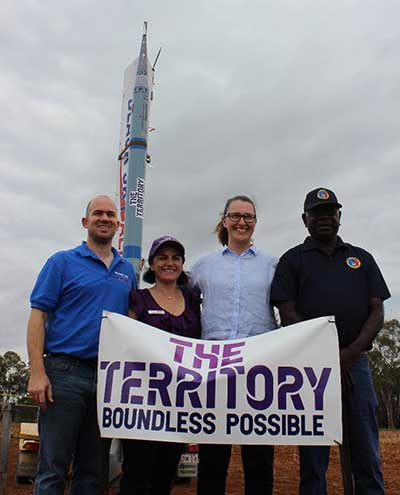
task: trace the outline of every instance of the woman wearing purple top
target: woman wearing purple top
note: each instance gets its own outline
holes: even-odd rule
[[[188,289],[182,287],[187,281],[187,277],[183,269],[183,264],[185,260],[185,251],[183,245],[173,237],[163,236],[153,242],[149,253],[148,260],[150,268],[144,275],[143,280],[154,285],[149,289],[135,290],[131,292],[129,316],[150,325],[171,333],[193,338],[199,338],[201,333],[200,314],[200,300]],[[123,440],[124,461],[122,468],[123,473],[120,486],[120,495],[168,495],[183,448],[183,444],[164,442],[133,440]]]

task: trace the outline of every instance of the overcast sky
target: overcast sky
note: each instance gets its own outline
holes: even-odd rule
[[[164,47],[158,63],[150,125],[157,129],[150,136],[151,168],[147,168],[144,243],[145,254],[152,239],[166,233],[175,235],[186,245],[188,266],[203,252],[218,247],[212,230],[228,196],[247,193],[257,201],[259,219],[255,235],[257,246],[277,256],[304,239],[306,232],[300,219],[305,192],[322,185],[334,190],[343,206],[341,234],[345,240],[373,252],[393,294],[386,306],[386,317],[400,317],[399,212],[400,146],[399,142],[400,88],[400,3],[396,1],[235,0],[99,1],[2,0],[0,7],[0,44],[1,56],[0,91],[1,137],[0,158],[3,213],[0,217],[1,252],[0,305],[2,320],[0,331],[0,350],[14,349],[24,355],[30,292],[40,267],[53,252],[73,247],[86,237],[80,222],[87,200],[99,193],[115,195],[123,75],[126,67],[138,56],[144,19],[148,21],[149,58],[153,60],[160,46]]]

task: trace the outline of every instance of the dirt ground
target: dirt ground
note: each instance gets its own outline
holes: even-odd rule
[[[275,478],[274,489],[274,495],[297,495],[298,477],[298,456],[296,447],[280,446],[275,449],[275,457],[274,474]],[[400,451],[400,430],[394,431],[382,431],[380,438],[381,451],[383,462],[383,471],[386,488],[386,495],[400,495],[400,477],[399,473]],[[17,484],[15,480],[15,473],[17,453],[17,439],[13,438],[10,452],[6,495],[32,495],[33,489],[33,484]],[[229,472],[227,490],[227,495],[236,495],[243,494],[243,482],[239,448],[234,446]],[[328,495],[342,495],[342,490],[339,457],[337,448],[331,448],[331,460],[328,475]],[[172,495],[195,495],[195,480],[188,484],[178,485],[173,488]],[[17,433],[18,425],[13,425],[13,432]],[[111,490],[109,494],[116,495],[117,490]]]

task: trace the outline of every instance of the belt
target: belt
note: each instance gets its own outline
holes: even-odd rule
[[[66,358],[72,361],[78,363],[76,364],[87,366],[93,368],[97,368],[98,364],[98,358],[80,358],[64,353],[50,353],[46,354],[49,356],[60,357]]]

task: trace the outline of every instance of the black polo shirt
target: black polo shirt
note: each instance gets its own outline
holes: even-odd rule
[[[307,237],[304,243],[289,250],[280,258],[271,289],[270,300],[272,304],[288,301],[295,302],[296,311],[305,320],[323,316],[335,315],[336,325],[338,330],[340,347],[346,347],[356,338],[363,324],[369,316],[369,298],[376,297],[385,300],[391,296],[381,273],[372,255],[363,249],[344,243],[340,237],[337,238],[337,244],[333,253],[329,255],[320,250],[315,242],[311,237]]]

